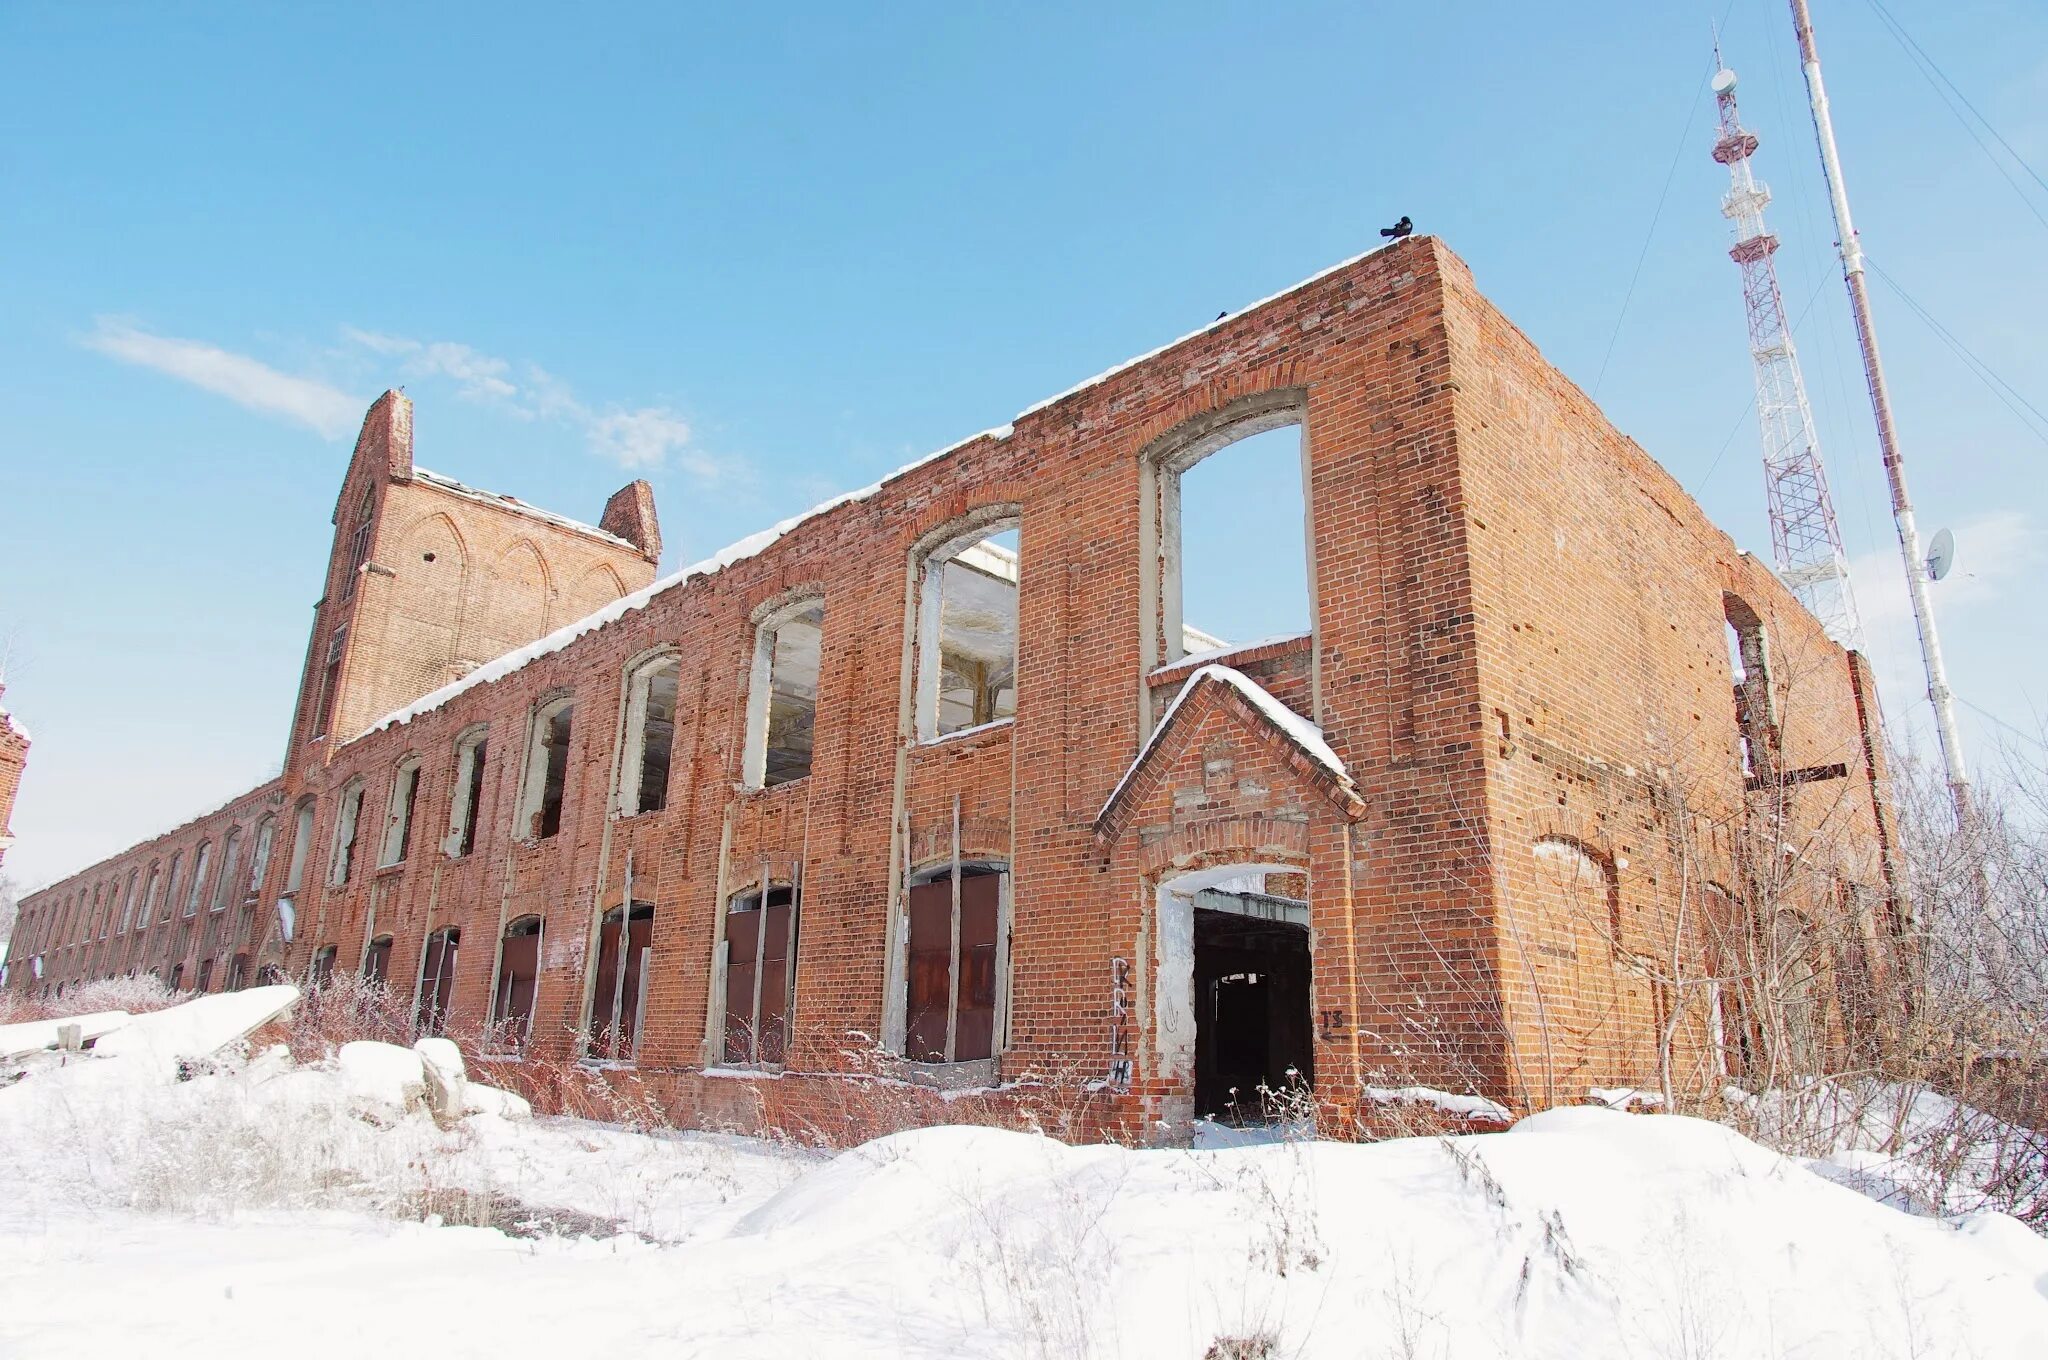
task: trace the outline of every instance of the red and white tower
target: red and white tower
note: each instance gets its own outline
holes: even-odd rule
[[[1736,240],[1729,254],[1740,265],[1757,397],[1773,548],[1778,574],[1838,642],[1852,648],[1860,645],[1860,624],[1810,408],[1782,299],[1773,257],[1779,242],[1764,226],[1763,211],[1770,198],[1769,189],[1754,177],[1749,163],[1759,144],[1758,137],[1740,125],[1735,101],[1736,74],[1723,67],[1712,78],[1719,116],[1713,159],[1729,168],[1732,186],[1723,201],[1723,213],[1734,225]]]

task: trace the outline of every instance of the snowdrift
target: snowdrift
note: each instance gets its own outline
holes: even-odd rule
[[[1952,1222],[1902,1213],[1710,1122],[1587,1107],[1535,1115],[1502,1134],[1355,1145],[1294,1141],[1190,1151],[1079,1147],[995,1129],[949,1126],[891,1136],[834,1157],[753,1140],[526,1118],[440,1047],[356,1046],[314,1065],[232,1040],[201,1063],[162,1041],[102,1041],[87,1055],[42,1055],[0,1097],[0,1349],[9,1356],[272,1354],[280,1344],[312,1357],[425,1345],[450,1358],[532,1352],[786,1356],[1324,1357],[1913,1356],[2037,1357],[2048,1353],[2048,1243],[2015,1220],[1984,1214]],[[253,1000],[175,1019],[217,998],[162,1013],[161,1034],[216,1034],[263,1008]]]

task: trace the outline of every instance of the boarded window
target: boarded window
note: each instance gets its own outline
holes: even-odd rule
[[[1016,708],[1019,555],[1017,528],[1011,523],[999,523],[948,543],[927,557],[920,579],[917,730],[923,740],[1014,717]]]
[[[679,664],[673,657],[662,657],[641,666],[630,678],[626,693],[627,712],[625,756],[621,771],[619,813],[626,816],[662,810],[666,806],[674,740]]]
[[[434,933],[429,939],[421,962],[419,1026],[424,1033],[435,1035],[444,1032],[449,1013],[460,941],[460,930],[450,927]]]
[[[309,985],[316,987],[323,985],[332,978],[338,953],[338,947],[331,944],[322,947],[315,952],[312,958],[308,973]]]
[[[475,848],[487,758],[487,742],[484,733],[479,732],[463,738],[458,744],[449,833],[445,848],[452,857],[469,855]]]
[[[995,867],[962,867],[957,878],[950,872],[912,887],[909,893],[909,965],[905,1013],[907,1058],[921,1062],[971,1061],[993,1057],[998,980],[997,958],[1004,873]]]
[[[561,826],[570,744],[573,730],[574,702],[565,696],[540,707],[535,713],[522,798],[521,834],[531,839],[545,839],[557,835]]]
[[[765,893],[759,889],[732,897],[726,919],[726,973],[723,1059],[728,1063],[781,1063],[787,1054],[801,894],[796,886],[770,884]]]
[[[201,960],[198,967],[195,990],[203,994],[210,991],[214,962],[213,957],[208,957]]]
[[[749,730],[746,783],[760,787],[772,787],[804,778],[811,772],[815,721],[821,663],[823,604],[815,600],[789,608],[760,625],[749,697]]]
[[[365,951],[362,975],[367,982],[388,983],[393,940],[390,935],[383,935],[372,940]]]
[[[407,859],[419,786],[421,766],[417,758],[410,758],[400,763],[395,774],[391,791],[380,863],[386,866],[398,864]]]
[[[542,922],[539,916],[526,916],[513,921],[507,928],[501,942],[497,981],[492,1004],[491,1017],[498,1043],[510,1049],[523,1049],[530,1034],[536,992],[542,934]]]
[[[596,974],[592,993],[590,1030],[592,1056],[614,1061],[636,1060],[645,1002],[645,980],[651,958],[651,941],[655,910],[651,903],[634,902],[628,915],[622,952],[620,907],[605,913],[601,923]]]

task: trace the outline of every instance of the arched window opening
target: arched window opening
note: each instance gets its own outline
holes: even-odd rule
[[[364,794],[364,783],[359,778],[344,788],[337,811],[328,885],[335,887],[345,886],[351,877],[355,862],[358,827]]]
[[[314,830],[315,804],[313,797],[301,799],[295,811],[293,840],[285,890],[288,895],[301,891]]]
[[[526,839],[543,840],[558,834],[561,825],[574,713],[574,697],[562,696],[537,708],[532,723],[518,831]]]
[[[388,984],[391,954],[393,947],[393,936],[386,934],[373,938],[366,948],[361,974],[366,981],[381,984]]]
[[[1016,520],[1011,517],[957,538],[928,554],[919,575],[916,727],[919,739],[928,740],[1015,717],[1016,703],[1020,538]]]
[[[243,836],[241,829],[237,827],[229,830],[222,841],[221,868],[211,903],[211,911],[221,911],[235,897],[241,884],[241,869],[240,860]]]
[[[308,986],[316,988],[322,986],[332,979],[338,955],[338,946],[329,943],[316,950],[311,960],[308,971]]]
[[[187,917],[196,916],[206,889],[211,858],[211,842],[201,842],[195,854],[183,914]]]
[[[908,961],[905,1003],[905,1056],[913,1061],[933,1063],[982,1060],[994,1057],[998,1014],[999,942],[1007,881],[1006,864],[963,864],[932,871],[908,891]]]
[[[636,1062],[645,1004],[645,982],[651,960],[651,940],[656,908],[649,902],[634,901],[629,914],[615,907],[602,917],[590,1015],[591,1056],[609,1061]]]
[[[675,732],[675,717],[680,667],[676,657],[661,656],[642,664],[630,674],[625,690],[625,737],[616,810],[623,817],[659,811],[666,807]]]
[[[335,627],[329,637],[327,652],[321,674],[319,696],[316,709],[315,737],[322,737],[329,731],[347,649],[348,625],[344,623]],[[355,578],[352,572],[348,578],[352,584]]]
[[[386,867],[401,863],[408,857],[415,807],[419,792],[421,761],[414,755],[401,761],[394,773],[379,865]]]
[[[1724,595],[1726,634],[1733,685],[1734,709],[1744,776],[1750,780],[1767,779],[1775,769],[1780,736],[1771,674],[1768,639],[1760,618],[1746,603],[1731,595]]]
[[[744,782],[751,787],[773,787],[809,776],[812,766],[813,738],[821,665],[824,604],[814,599],[789,606],[759,624],[748,698],[748,733]]]
[[[423,953],[420,978],[419,1027],[424,1034],[438,1035],[444,1032],[449,1014],[460,942],[460,930],[454,927],[447,927],[430,935]]]
[[[800,875],[778,885],[764,864],[760,885],[729,898],[725,925],[723,1062],[738,1064],[780,1064],[786,1056],[793,1005],[801,897]]]
[[[168,986],[171,991],[176,992],[184,990],[184,965],[182,961],[175,964],[171,970],[168,981]]]
[[[357,512],[356,523],[350,537],[348,553],[341,584],[341,595],[344,600],[351,598],[368,557],[374,507],[374,486],[365,486]]]
[[[247,881],[247,892],[253,896],[262,891],[273,849],[276,820],[274,816],[266,815],[257,823],[250,862],[250,870]]]
[[[543,931],[542,919],[535,914],[517,919],[508,925],[501,940],[496,984],[490,1012],[494,1044],[511,1051],[523,1051],[530,1034],[535,1001]]]
[[[487,730],[479,728],[458,738],[449,831],[444,847],[450,857],[459,858],[472,853],[475,847],[480,816],[484,777],[487,760]]]
[[[1265,395],[1245,403],[1240,414],[1220,416],[1215,427],[1167,450],[1156,462],[1160,662],[1171,662],[1186,655],[1296,637],[1313,631],[1314,616],[1306,475],[1305,403],[1297,392]]]

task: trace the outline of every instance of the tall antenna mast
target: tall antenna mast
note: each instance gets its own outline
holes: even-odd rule
[[[1760,139],[1740,125],[1735,98],[1736,74],[1721,65],[1717,42],[1713,85],[1718,107],[1718,134],[1711,155],[1730,170],[1731,185],[1721,211],[1734,224],[1736,240],[1729,254],[1740,265],[1756,391],[1773,549],[1779,575],[1836,641],[1848,648],[1861,647],[1860,625],[1811,412],[1784,307],[1773,258],[1779,242],[1764,226],[1763,211],[1770,198],[1769,189],[1755,178],[1749,165]]]
[[[1928,574],[1906,485],[1903,461],[1870,310],[1860,243],[1853,224],[1806,0],[1790,0],[1805,81],[1838,236],[1838,245],[1892,501],[1895,522],[1949,788],[1959,828],[1970,824],[1970,788],[1927,584]]]

